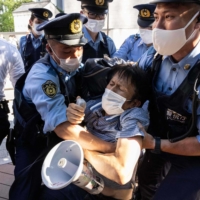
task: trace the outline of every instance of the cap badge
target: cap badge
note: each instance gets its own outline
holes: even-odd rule
[[[142,17],[147,18],[151,16],[151,14],[149,10],[147,9],[142,9],[141,12],[140,12]]]
[[[100,6],[104,5],[105,0],[97,0],[95,1],[96,5]]]
[[[44,13],[43,11],[43,16],[47,18],[49,17],[49,14],[46,10]]]
[[[75,20],[70,24],[70,28],[71,32],[75,34],[75,33],[79,33],[82,29],[82,22],[78,19]]]

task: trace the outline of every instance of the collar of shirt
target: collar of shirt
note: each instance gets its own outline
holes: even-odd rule
[[[101,40],[104,44],[104,40],[102,35],[101,32],[99,32],[97,38],[95,42],[94,42],[89,33],[86,27],[85,28],[84,25],[82,30],[86,39],[88,40],[87,43],[91,42],[94,43],[99,43]]]
[[[147,47],[147,46],[143,41],[141,37],[140,38],[140,42],[138,43],[138,47],[142,45],[143,45]]]
[[[30,32],[31,38],[34,42],[35,41],[40,40],[41,41],[43,37],[43,35],[41,35],[37,38],[35,38],[35,36],[31,33]]]
[[[180,61],[178,63],[174,63],[174,62],[171,57],[172,56],[167,56],[163,58],[165,59],[169,59],[169,61],[173,64],[178,64],[178,66],[183,68],[186,65],[184,64],[189,64],[192,68],[200,58],[200,53],[199,55],[200,49],[200,41],[193,50],[186,56]]]

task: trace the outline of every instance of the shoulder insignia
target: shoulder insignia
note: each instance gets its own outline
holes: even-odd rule
[[[57,93],[57,87],[55,83],[50,80],[46,81],[42,86],[42,88],[44,92],[48,97],[53,98]]]
[[[71,32],[75,34],[81,32],[82,28],[82,22],[78,19],[74,20],[70,25],[70,28]]]
[[[95,1],[96,5],[100,6],[104,5],[104,2],[106,1],[102,0],[97,0]]]

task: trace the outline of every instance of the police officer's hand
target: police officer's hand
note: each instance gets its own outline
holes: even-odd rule
[[[67,118],[70,123],[75,124],[80,124],[83,120],[85,115],[84,112],[84,108],[74,103],[70,103],[68,106],[67,111]]]
[[[147,149],[154,149],[155,147],[155,140],[152,135],[148,134],[145,129],[142,125],[142,124],[138,122],[137,124],[139,128],[144,134],[144,136],[142,144],[142,148]]]

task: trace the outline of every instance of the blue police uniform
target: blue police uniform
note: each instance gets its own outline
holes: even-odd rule
[[[187,137],[200,135],[200,107],[197,108],[196,118],[197,118],[191,129],[192,111],[192,102],[194,90],[194,83],[200,67],[199,64],[200,57],[199,53],[200,43],[190,53],[177,63],[172,60],[170,56],[159,57],[152,67],[155,69],[153,77],[153,94],[154,98],[150,99],[149,109],[150,113],[150,124],[148,132],[154,136],[173,141],[180,138],[190,130],[190,134]],[[198,175],[199,174],[200,160],[199,156],[180,156],[162,152],[159,154],[153,153],[147,150],[142,164],[139,169],[139,181],[142,199],[150,199],[154,196],[154,200],[180,199],[185,200],[199,199],[200,179]],[[161,183],[162,178],[163,180],[161,173],[164,167],[169,162],[171,165],[169,171],[165,178]],[[198,86],[198,90],[200,90],[200,86]]]
[[[32,32],[26,36],[22,36],[20,39],[19,50],[22,57],[23,63],[24,61],[25,71],[26,71],[38,60],[45,55],[46,51],[46,42],[45,38],[43,34],[39,35],[36,33],[33,34],[34,30],[31,30]],[[37,18],[43,21],[47,21],[48,19],[48,18],[52,17],[52,12],[47,9],[43,8],[32,8],[34,9],[29,9],[32,13],[32,17]],[[34,35],[35,34],[39,37],[35,37]]]
[[[22,200],[33,199],[38,199],[40,194],[41,184],[41,169],[44,158],[50,149],[56,144],[62,140],[52,131],[60,124],[67,121],[66,113],[66,109],[69,102],[75,102],[76,95],[78,95],[77,78],[82,69],[82,65],[75,71],[69,73],[64,70],[47,54],[35,64],[33,66],[30,71],[25,73],[18,81],[15,88],[15,98],[14,102],[15,122],[16,152],[15,180],[10,190],[9,199],[18,199]],[[82,33],[82,24],[87,22],[87,19],[79,14],[76,13],[63,16],[41,24],[38,28],[40,30],[44,30],[48,39],[53,38],[59,42],[69,45],[83,46],[86,41]],[[79,26],[75,26],[77,22]],[[55,26],[57,27],[55,32]]]
[[[113,57],[117,57],[126,60],[124,61],[128,61],[137,62],[140,57],[148,50],[152,43],[151,38],[151,31],[149,30],[144,30],[150,32],[147,32],[148,36],[150,39],[146,39],[146,35],[143,36],[142,32],[141,35],[137,34],[129,36],[124,42],[119,49],[113,56]],[[152,26],[152,24],[154,21],[153,13],[155,9],[155,5],[145,4],[140,4],[133,7],[139,11],[137,22],[139,26],[141,29],[145,29]]]
[[[153,60],[156,53],[156,51],[152,45],[139,59],[136,64],[138,65],[136,66],[138,66],[146,71],[152,66]]]
[[[117,57],[122,59],[126,61],[131,61],[135,62],[148,50],[148,46],[142,41],[141,37],[137,34],[136,35],[132,35],[127,38],[122,45],[119,50],[116,51],[112,57]]]
[[[101,31],[103,27],[99,28],[96,30],[91,29],[89,30],[93,33],[98,33],[96,40],[94,42],[88,30],[88,28],[85,24],[86,27],[83,27],[83,32],[85,36],[88,41],[86,45],[84,45],[83,50],[83,55],[82,62],[85,63],[87,59],[92,58],[103,58],[105,54],[106,55],[111,58],[116,51],[116,48],[113,40],[103,32]],[[91,20],[89,13],[91,13],[95,16],[96,14],[96,17],[92,18],[93,21],[99,22],[99,20],[96,20],[97,15],[100,17],[101,15],[104,16],[102,20],[101,21],[105,20],[105,16],[108,12],[108,3],[112,2],[114,0],[106,0],[102,1],[96,0],[79,0],[77,1],[81,1],[81,8],[88,13],[88,17],[90,21]],[[91,24],[92,28],[95,28],[95,23]]]
[[[105,54],[106,55],[110,57],[112,57],[116,51],[116,47],[112,39],[103,32],[99,32],[97,38],[95,42],[92,39],[88,31],[84,26],[83,28],[83,32],[85,37],[88,41],[86,45],[84,45],[83,57],[82,61],[84,64],[86,60],[90,58],[103,58]]]

